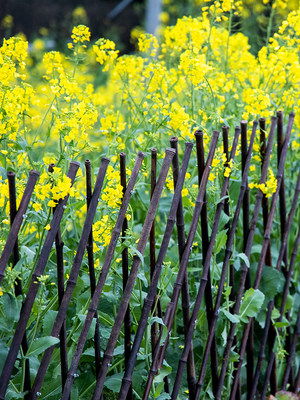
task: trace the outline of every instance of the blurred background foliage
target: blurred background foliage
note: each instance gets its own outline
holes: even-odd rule
[[[213,1],[193,0],[101,0],[96,1],[88,0],[5,0],[0,3],[0,39],[23,33],[28,40],[36,46],[46,46],[47,50],[55,49],[63,51],[73,26],[83,24],[90,27],[93,39],[104,37],[115,41],[121,53],[132,53],[135,48],[135,39],[142,30],[149,30],[149,24],[147,20],[155,18],[155,12],[160,11],[157,20],[160,25],[157,30],[158,35],[161,28],[167,25],[174,25],[178,19],[185,15],[195,17],[201,14],[203,7],[212,5]],[[273,19],[272,30],[269,36],[276,32],[278,27],[290,12],[299,8],[299,0],[242,0],[242,12],[235,16],[233,22],[233,31],[241,31],[248,37],[252,53],[255,54],[266,43],[268,24],[271,13],[273,13]]]

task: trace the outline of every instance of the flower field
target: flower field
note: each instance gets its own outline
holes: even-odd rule
[[[125,364],[128,368],[129,352],[142,320],[144,300],[149,295],[157,256],[164,247],[161,243],[167,231],[173,203],[176,199],[182,210],[184,240],[179,239],[180,222],[168,239],[152,308],[146,318],[126,398],[181,399],[218,399],[249,398],[257,359],[266,353],[256,384],[262,399],[280,389],[296,391],[299,384],[300,349],[298,344],[300,295],[299,219],[300,115],[300,9],[296,7],[281,21],[277,32],[272,34],[274,21],[280,17],[284,2],[275,1],[272,8],[265,0],[261,6],[270,8],[265,43],[254,56],[247,37],[235,25],[236,17],[246,18],[246,4],[224,0],[205,3],[199,17],[180,17],[173,26],[164,26],[157,38],[144,32],[135,33],[137,51],[133,54],[121,55],[115,43],[105,37],[90,43],[91,31],[84,25],[74,26],[64,52],[46,51],[45,44],[40,38],[29,44],[21,35],[3,40],[0,55],[0,258],[0,399],[34,398],[53,399],[65,398],[80,399],[100,398],[102,384],[104,399],[123,398],[120,390]],[[193,323],[188,324],[183,308],[175,308],[170,320],[165,316],[174,293],[185,255],[186,277],[180,282],[189,313],[197,308],[198,296],[202,297]],[[6,250],[12,234],[12,187],[16,189],[16,208],[21,207],[28,178],[32,180],[32,193],[20,221],[17,244]],[[122,303],[126,282],[124,268],[126,256],[130,270],[137,268],[128,303]],[[155,362],[155,345],[160,328],[162,342],[169,342],[158,368]],[[91,309],[90,300],[104,275],[101,295]],[[66,293],[70,294],[61,325],[57,323]],[[193,370],[203,372],[197,389],[191,378]],[[49,253],[43,270],[40,263],[48,242]],[[227,272],[222,273],[229,247],[230,242],[231,247]],[[176,156],[183,170],[176,179]],[[110,347],[113,330],[119,330],[114,346]],[[10,352],[15,352],[13,365],[8,366]],[[188,366],[186,376],[179,373],[185,362]],[[207,367],[203,360],[205,353],[210,355]],[[189,328],[192,336],[189,343],[185,335]],[[81,339],[83,326],[86,330],[85,341]],[[18,334],[22,322],[25,335]],[[62,354],[63,334],[65,349],[64,360]],[[61,222],[53,222],[60,212]],[[79,264],[75,279],[73,267]],[[218,312],[213,318],[213,305]],[[193,151],[189,142],[196,142]],[[214,338],[207,349],[210,336]]]

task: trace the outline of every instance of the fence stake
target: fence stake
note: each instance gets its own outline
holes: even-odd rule
[[[221,199],[218,203],[208,248],[203,266],[203,270],[201,278],[200,284],[191,317],[183,351],[179,362],[172,394],[170,399],[177,399],[178,394],[183,373],[186,362],[190,344],[193,337],[194,332],[201,304],[204,294],[206,285],[208,281],[208,272],[210,268],[210,262],[218,229],[218,226],[223,208],[225,199],[224,198],[228,189],[229,181],[229,177],[225,177],[220,197]],[[239,137],[240,133],[240,129],[236,127],[230,158],[234,159]]]
[[[0,259],[0,284],[4,277],[6,267],[10,256],[13,251],[24,216],[26,211],[37,180],[39,176],[39,172],[34,170],[29,171],[29,176],[18,210],[16,214],[13,222]]]
[[[94,263],[93,238],[93,229],[92,227],[88,239],[87,248],[88,262],[90,283],[91,297],[93,296],[95,289],[96,283]],[[96,312],[94,317],[96,322],[95,327],[94,339],[95,361],[95,369],[97,374],[100,368],[101,362],[101,343],[99,323],[98,312]],[[92,196],[92,180],[91,163],[89,159],[85,160],[86,184],[86,194],[87,210],[89,208]]]
[[[17,213],[16,197],[15,178],[15,173],[11,171],[7,171],[7,176],[9,188],[10,217],[10,224],[11,228]],[[29,359],[26,359],[25,362],[24,387],[24,391],[29,391],[31,387],[30,376],[30,370]],[[18,236],[17,236],[15,244],[13,250],[13,268],[17,264],[20,259],[19,253]],[[23,294],[22,288],[22,284],[21,279],[17,278],[14,284],[14,289],[16,297]],[[21,343],[23,354],[26,354],[28,349],[27,336],[25,332]]]
[[[177,210],[176,217],[177,236],[178,242],[179,262],[181,262],[182,256],[184,251],[185,243],[185,235],[184,226],[185,228],[182,197],[180,193],[180,198]],[[183,313],[184,333],[186,335],[187,330],[190,317],[190,298],[188,282],[188,273],[186,269],[182,289],[182,309]],[[195,385],[196,381],[195,376],[194,355],[193,350],[193,346],[191,343],[191,348],[189,354],[187,362],[187,377],[189,393],[189,397],[191,400],[194,399],[195,391]],[[174,189],[176,186],[178,181],[179,169],[178,144],[178,139],[179,138],[175,137],[170,138],[170,143],[171,147],[175,149],[176,153],[172,161],[173,165],[173,173]]]
[[[290,116],[285,140],[281,155],[277,176],[276,177],[278,182],[276,191],[273,195],[267,222],[266,227],[264,234],[264,238],[261,251],[253,287],[255,290],[258,289],[261,277],[263,267],[270,239],[270,234],[275,211],[283,172],[289,142],[294,118],[294,114],[291,113]],[[240,349],[240,358],[238,368],[235,372],[235,377],[239,377],[244,355],[245,343],[248,339],[249,329],[251,325],[253,318],[249,318],[249,322],[246,324]],[[231,395],[230,399],[234,399],[235,395],[236,388],[237,388],[235,379],[234,379],[231,391]],[[267,160],[268,149],[265,156]],[[239,308],[235,313],[238,314]]]
[[[64,291],[64,269],[63,252],[63,248],[64,244],[61,237],[61,231],[59,226],[55,239],[55,243],[57,263],[57,280],[58,302],[60,306],[63,297]],[[67,347],[66,320],[65,319],[59,334],[60,348],[61,373],[62,387],[62,391],[66,380],[68,368]],[[48,171],[52,174],[54,171],[55,164],[49,164]],[[55,208],[52,209],[54,214]]]
[[[213,136],[211,141],[209,153],[207,158],[206,167],[204,172],[199,190],[193,215],[185,248],[176,280],[171,300],[167,306],[164,319],[164,323],[167,328],[167,336],[164,343],[156,347],[155,353],[153,358],[151,367],[143,397],[143,400],[148,399],[154,377],[161,365],[162,360],[167,347],[169,334],[172,328],[173,322],[178,301],[184,278],[184,276],[196,231],[204,199],[206,185],[210,171],[211,165],[215,150],[219,134],[219,131],[213,131]],[[162,335],[162,331],[161,329],[160,341]]]
[[[134,255],[130,273],[117,313],[103,358],[102,366],[100,372],[97,377],[96,385],[92,399],[98,399],[103,387],[109,364],[113,356],[113,352],[121,329],[124,316],[124,310],[126,310],[128,306],[130,298],[141,262],[140,256]],[[139,240],[137,248],[138,252],[143,255],[155,215],[158,204],[168,172],[172,159],[175,153],[173,149],[167,147],[165,157],[162,165],[160,174],[157,182],[154,191]]]
[[[125,364],[125,368],[127,366],[131,348],[131,325],[130,306],[128,305],[125,315],[124,320],[124,346]],[[120,154],[120,176],[121,184],[123,188],[123,198],[126,191],[127,182],[126,181],[126,153],[122,152]],[[123,286],[123,292],[125,289],[128,278],[129,273],[128,270],[128,248],[125,246],[122,252],[122,264]],[[121,243],[124,243],[126,239],[126,232],[128,228],[128,222],[126,216],[125,216],[122,228],[122,236]],[[130,387],[127,397],[127,400],[131,400],[133,397],[132,391],[132,387]],[[100,369],[97,372],[96,376],[98,376]],[[103,397],[102,393],[100,397]]]
[[[107,158],[102,158],[94,190],[88,210],[86,218],[77,250],[70,273],[65,292],[52,328],[51,336],[57,337],[63,324],[71,297],[76,284],[81,265],[88,241],[92,226],[93,221],[97,206],[98,200],[102,187],[106,171],[109,161]],[[47,348],[43,356],[31,391],[29,396],[29,400],[37,398],[37,393],[40,393],[40,389],[50,361],[55,345]],[[67,379],[64,386],[66,388]]]
[[[163,261],[165,257],[175,221],[175,216],[178,206],[186,172],[188,167],[188,163],[193,145],[192,143],[186,143],[185,153],[184,154],[182,164],[174,194],[165,232],[157,259],[150,286],[146,297],[144,303],[135,338],[133,344],[129,362],[124,374],[118,400],[125,400],[128,389],[132,381],[132,375],[137,356],[143,337],[144,332],[147,326],[148,318],[151,309],[155,299],[159,277],[161,272]]]
[[[202,241],[202,262],[203,268],[206,257],[209,244],[208,226],[207,215],[207,198],[205,192],[204,200],[200,216],[201,227]],[[198,187],[200,184],[204,170],[205,164],[205,159],[203,137],[203,131],[198,129],[195,133],[197,149],[198,178]],[[205,289],[205,299],[207,319],[208,323],[208,327],[210,328],[212,322],[213,316],[213,303],[212,294],[211,279],[210,270],[208,270],[207,281]],[[218,358],[217,351],[216,338],[214,337],[211,348],[211,366],[212,382],[213,392],[215,387],[216,388],[218,380]],[[227,132],[227,142],[228,140],[228,130]],[[195,387],[194,389],[194,396],[195,394]],[[224,138],[224,131],[223,136]]]
[[[259,376],[262,364],[264,358],[265,348],[267,342],[268,332],[271,321],[271,315],[274,305],[274,299],[268,303],[268,308],[262,340],[258,356],[258,359],[254,375],[253,386],[250,393],[250,400],[253,400],[255,396],[258,383]],[[276,269],[279,271],[286,251],[287,242],[287,238],[290,230],[293,218],[296,210],[298,198],[300,193],[300,174],[299,172],[295,193],[293,199],[292,204],[286,225],[285,233],[282,239],[279,254],[276,265]],[[285,303],[282,299],[282,304]]]
[[[35,269],[25,301],[22,306],[19,320],[16,329],[3,369],[0,379],[0,399],[4,400],[5,393],[9,382],[19,350],[22,339],[26,330],[27,323],[29,319],[31,310],[39,287],[39,283],[38,278],[43,274],[53,243],[55,239],[64,210],[66,204],[69,196],[67,195],[63,200],[56,208],[53,218],[42,249]],[[79,164],[76,162],[71,162],[69,169],[68,176],[73,184]],[[14,222],[14,224],[21,208],[21,204]],[[33,175],[36,181],[37,174],[35,171]],[[31,194],[33,188],[31,186]]]
[[[224,286],[226,278],[228,264],[230,263],[230,258],[232,253],[232,249],[234,241],[234,237],[238,222],[246,187],[247,178],[251,160],[251,156],[253,147],[254,140],[258,123],[257,121],[254,121],[253,126],[248,152],[245,165],[244,174],[243,172],[241,187],[238,200],[233,219],[231,228],[228,233],[225,254],[219,283],[219,287],[215,304],[214,311],[214,317],[207,341],[200,371],[199,377],[197,383],[197,390],[195,399],[198,399],[202,388],[206,370],[212,339],[215,333],[216,326],[218,319],[223,291]]]
[[[96,286],[94,294],[92,297],[86,318],[80,335],[72,362],[68,373],[68,377],[64,391],[69,390],[74,378],[75,373],[78,365],[81,353],[83,349],[88,332],[95,314],[108,272],[121,231],[125,216],[132,193],[144,155],[142,152],[139,152],[124,196],[115,227],[113,230],[108,248],[105,257],[100,276]],[[92,201],[99,198],[95,194],[95,188],[94,191]],[[42,385],[43,376],[39,383],[38,388]],[[48,354],[47,359],[47,363],[49,363],[50,358]],[[44,376],[47,366],[46,366],[45,370],[41,372]],[[75,372],[71,372],[74,368]],[[65,397],[68,398],[68,393]],[[84,237],[83,233],[81,237]]]
[[[288,286],[290,283],[290,281],[294,266],[297,255],[300,242],[300,229],[299,229],[295,244],[293,250],[291,258],[290,263],[288,274],[288,278],[286,282],[285,287],[286,288],[285,292],[288,293]],[[270,357],[265,377],[264,384],[261,396],[260,398],[261,400],[265,398],[268,387],[269,380],[273,365],[276,356],[274,351],[272,351]],[[297,324],[295,328],[295,334],[298,335],[299,333],[299,319],[297,319]],[[279,322],[282,321],[283,314],[284,310],[284,306],[283,306],[280,313]],[[289,378],[289,374],[285,376],[286,382],[286,384]],[[280,332],[281,328],[278,328],[279,332]],[[288,350],[292,350],[294,349],[290,349]],[[298,337],[297,340],[298,342]]]
[[[217,392],[216,399],[220,400],[222,391],[231,349],[234,339],[235,330],[236,324],[231,323],[231,324],[226,346],[223,357],[223,361],[219,378],[219,382]],[[259,213],[261,202],[262,197],[262,193],[260,189],[258,189],[253,215],[249,232],[246,246],[245,253],[248,258],[250,257],[251,249],[253,241],[255,229]],[[260,179],[260,183],[265,182],[267,174],[270,156],[272,148],[276,125],[276,119],[274,116],[272,119],[271,127],[268,144],[266,152],[266,158],[265,162]],[[248,269],[244,261],[241,267],[241,272],[239,285],[236,297],[236,302],[233,311],[234,314],[238,314],[247,274],[248,273]]]

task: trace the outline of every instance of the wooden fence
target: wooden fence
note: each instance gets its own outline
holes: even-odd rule
[[[230,176],[225,176],[210,235],[207,217],[206,187],[219,135],[218,131],[213,132],[207,157],[205,162],[202,130],[195,132],[198,169],[199,190],[187,236],[185,237],[184,209],[181,194],[193,145],[186,142],[182,163],[179,169],[178,138],[171,138],[159,175],[156,181],[157,150],[151,149],[151,200],[130,269],[128,265],[128,248],[124,249],[122,254],[123,292],[105,350],[101,346],[101,310],[98,306],[119,239],[124,242],[127,228],[126,212],[137,180],[144,156],[142,152],[138,153],[129,181],[126,182],[126,153],[120,153],[120,178],[124,191],[123,201],[111,237],[101,269],[100,277],[96,283],[94,264],[92,226],[109,159],[102,159],[93,191],[91,181],[91,163],[86,161],[86,189],[88,209],[77,250],[68,280],[64,282],[63,242],[60,230],[60,223],[68,200],[68,196],[57,205],[34,271],[28,291],[23,296],[22,310],[13,335],[0,379],[0,399],[4,400],[20,349],[26,355],[28,344],[26,329],[37,295],[40,284],[39,278],[44,274],[52,247],[55,242],[57,261],[57,273],[59,308],[51,332],[52,338],[59,338],[62,387],[61,395],[56,398],[69,399],[73,382],[80,368],[80,361],[92,322],[96,320],[94,337],[95,361],[95,385],[92,399],[103,399],[103,390],[108,371],[124,323],[124,373],[117,399],[129,399],[137,398],[132,389],[132,378],[138,354],[149,320],[149,315],[156,307],[157,320],[151,326],[152,361],[144,387],[143,400],[149,398],[154,379],[164,365],[176,311],[182,307],[184,329],[184,343],[175,379],[171,382],[164,376],[164,392],[170,394],[162,398],[178,399],[185,368],[187,372],[188,398],[197,399],[203,394],[205,377],[211,374],[211,385],[214,399],[221,399],[231,353],[234,346],[237,354],[229,399],[241,399],[241,387],[246,385],[246,399],[265,398],[270,391],[273,395],[280,389],[297,392],[300,384],[299,367],[293,363],[300,331],[300,311],[295,325],[290,327],[286,345],[287,359],[279,389],[276,376],[276,355],[274,347],[276,334],[280,334],[281,322],[286,315],[285,309],[300,240],[300,229],[297,234],[292,252],[287,252],[287,241],[297,207],[300,188],[300,173],[295,188],[291,207],[287,213],[285,201],[284,169],[293,123],[294,115],[290,114],[284,139],[282,113],[278,112],[276,117],[272,117],[267,146],[265,136],[265,118],[253,123],[249,144],[247,138],[247,122],[242,121],[240,127],[236,127],[230,155],[228,153],[228,127],[223,127],[223,150],[228,160],[234,160],[241,135],[242,176],[237,203],[227,226],[227,240],[216,296],[212,291],[210,269],[212,256],[222,212],[229,214],[229,203],[228,196]],[[245,291],[259,288],[264,264],[271,267],[270,236],[277,203],[280,211],[281,243],[275,268],[284,272],[285,282],[280,305],[280,313],[276,317],[277,324],[276,333],[271,317],[275,299],[269,302],[258,355],[255,350],[254,314],[241,321],[237,318]],[[68,363],[66,316],[86,251],[89,268],[91,299],[73,357]],[[18,211],[16,207],[15,178],[14,173],[8,171],[11,229],[0,260],[0,284],[3,279],[9,259],[13,255],[13,266],[19,261],[18,236],[22,221],[39,175],[37,171],[31,171]],[[262,165],[260,183],[265,183],[276,130],[278,155],[277,188],[269,204],[262,191],[258,188],[254,205],[250,204],[248,175],[256,132],[259,127],[260,133]],[[179,267],[170,301],[164,310],[157,294],[157,287],[175,222],[177,227]],[[150,237],[150,270],[151,280],[136,331],[131,327],[130,301],[145,249]],[[155,235],[155,216],[171,163],[175,188],[162,241],[157,256],[154,251],[159,239]],[[30,377],[30,364],[26,358],[24,387],[26,399],[43,398],[43,382],[54,350],[58,345],[54,343],[43,352],[34,382]],[[217,348],[216,329],[227,275],[232,288],[230,299],[233,303],[229,319],[230,327],[221,363]],[[203,262],[196,298],[190,299],[188,264],[196,232],[199,228],[200,219]],[[206,315],[209,332],[200,365],[194,363],[193,340],[197,336],[196,323],[204,298],[206,309]],[[255,231],[262,207],[264,234],[261,240],[262,245],[253,283],[248,267]],[[242,210],[244,255],[238,275],[231,263],[232,252],[241,210]],[[67,175],[74,181],[79,164],[71,161]],[[15,283],[15,296],[22,294],[22,282],[18,279]],[[236,329],[238,323],[242,323],[243,331],[241,338],[237,340]],[[178,306],[180,293],[182,297],[182,305]],[[163,319],[163,324],[158,324],[159,318]],[[264,358],[268,362],[263,368]]]

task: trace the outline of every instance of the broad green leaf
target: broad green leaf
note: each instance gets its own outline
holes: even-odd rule
[[[154,398],[155,399],[157,399],[160,394],[161,393],[164,386],[164,382],[159,382],[156,387],[155,389]]]
[[[55,319],[57,315],[57,311],[52,310],[48,310],[43,319],[43,335],[46,336],[50,336],[54,323]]]
[[[157,383],[163,382],[164,377],[169,375],[172,371],[172,367],[170,365],[169,366],[165,360],[164,360],[162,368],[159,371],[158,375],[155,376],[154,382]]]
[[[276,294],[282,292],[285,281],[284,275],[279,271],[277,269],[270,267],[266,266],[263,268],[260,286],[260,290],[265,294],[267,298],[272,299],[273,299]]]
[[[234,314],[232,314],[228,311],[224,309],[221,310],[226,317],[233,323],[238,323],[240,320],[239,316]]]
[[[123,371],[122,373],[118,373],[108,377],[105,381],[104,386],[106,386],[106,387],[114,392],[119,392],[120,390],[122,380],[124,373]]]
[[[19,319],[19,309],[17,299],[13,296],[11,294],[5,293],[2,297],[1,302],[2,302],[5,318],[8,325],[12,324]]]
[[[220,232],[219,232],[216,237],[216,240],[214,248],[214,253],[217,254],[221,251],[224,246],[225,246],[227,238],[227,232],[228,231],[224,230]]]
[[[236,255],[238,256],[237,257],[241,258],[242,260],[246,265],[248,269],[250,268],[250,264],[249,259],[245,253],[240,253]]]
[[[273,324],[276,328],[280,328],[289,326],[291,324],[288,322],[276,322]]]
[[[48,348],[58,343],[59,339],[55,337],[51,336],[45,336],[47,337],[42,337],[35,340],[33,342],[30,346],[27,353],[26,354],[26,358],[30,357],[31,356],[36,356],[40,354]]]
[[[265,296],[264,295],[260,290],[251,288],[245,292],[244,300],[243,301],[240,310],[239,316],[241,320],[241,321],[246,323],[248,322],[248,318],[246,317],[255,317],[257,313],[260,309],[264,301]]]

